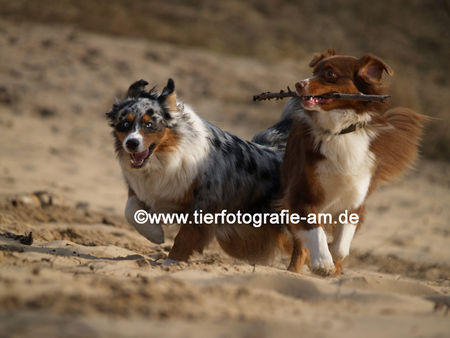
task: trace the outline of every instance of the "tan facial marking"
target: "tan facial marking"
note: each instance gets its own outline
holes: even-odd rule
[[[146,123],[151,122],[155,122],[149,117],[151,116],[145,115],[144,115],[141,120],[141,122],[145,124]]]
[[[115,134],[118,139],[122,144],[123,142],[127,136],[128,136],[129,132],[123,132],[115,131]]]
[[[144,133],[141,129],[139,132],[143,137],[144,147],[149,147],[153,144],[157,144],[153,152],[169,152],[174,151],[178,142],[178,138],[170,129],[166,128],[159,132]]]
[[[127,132],[121,132],[116,130],[115,133],[116,137],[118,138],[121,143],[123,143],[124,139],[128,136],[131,131],[131,130]],[[131,124],[132,124],[135,118],[134,114],[130,113],[129,112],[125,118],[126,122],[127,121]]]
[[[135,117],[134,114],[130,113],[128,114],[127,115],[125,119],[129,122],[131,123],[133,122]]]

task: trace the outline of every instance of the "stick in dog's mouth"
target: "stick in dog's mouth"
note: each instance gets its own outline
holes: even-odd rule
[[[266,92],[259,94],[253,96],[253,101],[258,101],[275,99],[279,100],[288,97],[295,97],[299,98],[303,100],[319,100],[340,99],[344,99],[364,101],[370,101],[383,102],[391,96],[387,95],[370,95],[361,93],[351,94],[332,92],[323,94],[316,96],[300,96],[294,91],[292,91],[288,86],[288,91],[281,90],[277,93],[270,92]]]
[[[351,94],[334,92],[330,92],[328,93],[322,94],[317,96],[313,96],[312,98],[323,99],[323,100],[332,99],[346,99],[362,101],[370,101],[383,102],[387,99],[390,98],[390,95],[370,95],[361,93]],[[308,96],[302,96],[301,99],[307,99],[310,97]]]
[[[156,144],[153,143],[149,148],[142,152],[138,152],[130,153],[130,160],[132,167],[136,168],[140,168],[144,165],[146,161],[151,155],[156,145]]]

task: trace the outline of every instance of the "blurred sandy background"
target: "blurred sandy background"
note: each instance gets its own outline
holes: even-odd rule
[[[78,1],[72,0],[0,1],[0,337],[47,336],[235,336],[248,337],[293,336],[442,337],[450,335],[450,326],[445,312],[449,305],[450,199],[449,69],[450,45],[448,30],[450,15],[449,1],[265,1]],[[391,83],[392,104],[409,107],[434,118],[427,127],[423,141],[421,161],[403,178],[370,197],[366,222],[356,238],[342,278],[321,279],[308,273],[298,275],[285,271],[285,258],[278,258],[270,267],[252,266],[230,259],[213,244],[205,255],[169,268],[159,265],[170,247],[177,227],[169,227],[166,244],[159,246],[149,243],[126,224],[121,214],[127,197],[104,114],[133,81],[143,78],[161,88],[169,76],[174,78],[179,93],[202,117],[246,139],[278,120],[283,102],[252,103],[252,95],[267,90],[278,90],[308,76],[311,55],[332,46],[342,53],[359,56],[369,52],[383,58],[395,71]],[[35,240],[32,246],[23,245],[5,232],[23,235],[32,231]]]

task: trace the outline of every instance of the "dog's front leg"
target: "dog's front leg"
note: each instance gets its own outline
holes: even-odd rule
[[[142,224],[136,221],[135,215],[138,210],[143,210],[149,212],[144,203],[140,201],[131,189],[129,189],[129,197],[126,204],[125,211],[125,217],[128,223],[134,227],[138,232],[150,241],[156,244],[160,244],[164,242],[164,233],[161,224],[150,224],[148,221]]]
[[[328,276],[335,273],[335,267],[332,256],[329,250],[326,235],[323,227],[319,224],[310,224],[305,221],[303,221],[298,224],[290,224],[290,229],[294,238],[294,244],[297,243],[297,250],[301,250],[305,248],[309,251],[309,255],[311,264],[311,269],[313,273],[324,276]],[[293,209],[303,210],[302,217],[312,213],[317,214],[316,208],[310,205],[304,205]],[[296,263],[293,256],[289,269]],[[298,260],[305,259],[299,252],[298,255]],[[295,252],[295,245],[294,247],[294,254]]]
[[[308,250],[310,255],[311,265],[312,272],[319,275],[326,276],[331,275],[335,273],[335,266],[330,252],[328,247],[327,238],[323,227],[319,225],[319,226],[306,230],[299,230],[296,234],[301,240],[303,244]]]
[[[342,271],[342,262],[349,254],[351,242],[353,238],[357,226],[352,224],[338,224],[335,229],[334,234],[333,242],[331,243],[329,248],[332,255],[333,259],[336,269],[336,275],[341,275]]]
[[[301,200],[293,204],[287,205],[287,209],[291,211],[298,211],[302,220],[298,223],[289,223],[289,228],[294,242],[293,251],[290,264],[287,270],[299,272],[307,258],[306,249],[309,253],[310,265],[310,269],[313,273],[324,276],[332,275],[335,271],[335,267],[332,256],[329,250],[325,232],[321,224],[309,224],[305,218],[309,219],[309,215],[314,214],[316,215],[315,219],[318,220],[316,207]]]
[[[333,259],[336,269],[336,274],[339,276],[342,272],[342,265],[343,261],[349,254],[351,243],[358,226],[362,220],[363,212],[362,208],[352,212],[358,214],[359,219],[359,223],[355,224],[338,224],[334,230],[333,235],[333,241],[330,243],[329,248],[332,255]]]

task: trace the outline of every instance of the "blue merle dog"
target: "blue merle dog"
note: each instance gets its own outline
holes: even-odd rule
[[[177,99],[174,81],[170,79],[161,94],[154,89],[145,91],[146,81],[140,80],[131,85],[125,99],[114,104],[107,117],[113,129],[118,159],[126,182],[129,188],[129,198],[126,205],[125,214],[127,221],[152,242],[161,243],[165,240],[161,224],[137,224],[133,216],[136,210],[142,209],[159,213],[171,212],[190,213],[198,209],[205,213],[220,212],[224,209],[230,212],[255,213],[275,211],[273,202],[281,198],[280,167],[292,119],[297,112],[291,106],[277,124],[259,134],[250,142],[242,139],[215,126],[199,117],[192,108]],[[187,261],[194,251],[202,252],[214,235],[223,250],[233,257],[252,263],[265,263],[271,258],[276,249],[282,247],[287,251],[291,241],[282,225],[265,224],[256,228],[251,225],[229,224],[182,224],[165,263],[176,261]]]

